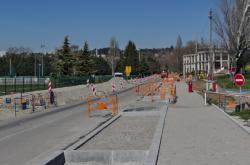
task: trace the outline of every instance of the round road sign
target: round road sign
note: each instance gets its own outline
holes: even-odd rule
[[[243,75],[241,74],[236,74],[234,78],[234,82],[236,86],[240,87],[244,85],[245,81],[245,79]]]

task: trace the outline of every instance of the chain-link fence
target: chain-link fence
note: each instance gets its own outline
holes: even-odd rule
[[[16,77],[12,78],[8,77],[1,77],[0,80],[0,95],[5,95],[13,93],[22,93],[37,90],[42,90],[47,89],[47,85],[49,78],[28,77]]]
[[[250,95],[248,94],[230,93],[221,93],[211,92],[207,91],[204,95],[205,100],[205,104],[209,105],[214,104],[221,108],[223,110],[230,115],[234,116],[238,116],[242,119],[246,121],[248,121],[250,118]]]
[[[12,77],[14,78],[8,77],[0,77],[0,95],[6,95],[16,93],[23,93],[33,91],[44,90],[49,89],[47,85],[49,80],[51,80],[53,88],[57,88],[73,86],[78,85],[86,84],[88,78],[90,81],[90,83],[99,83],[107,81],[111,79],[113,77],[110,75],[101,75],[96,76],[92,75],[93,76],[83,76],[79,77],[73,76],[50,77],[41,78],[35,77]]]

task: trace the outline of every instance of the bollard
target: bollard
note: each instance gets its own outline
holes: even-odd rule
[[[193,86],[191,80],[188,85],[188,92],[191,93],[193,92]]]
[[[207,93],[205,91],[204,101],[205,99],[205,107],[207,104]]]
[[[213,81],[213,92],[216,92],[216,81]]]
[[[35,111],[35,106],[36,98],[34,94],[32,94],[32,99],[31,97],[32,101],[31,99],[32,105],[32,113],[36,112]]]

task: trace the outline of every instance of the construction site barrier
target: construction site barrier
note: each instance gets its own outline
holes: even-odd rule
[[[149,83],[138,85],[139,86],[135,87],[135,91],[138,96],[152,96],[156,94],[157,92],[158,94],[159,87],[159,83],[155,82],[149,82]]]
[[[143,96],[143,97],[147,96],[151,96],[152,100],[152,102],[156,99],[154,98],[159,98],[162,100],[168,100],[170,104],[171,103],[176,103],[177,101],[176,87],[175,83],[180,80],[179,76],[175,74],[170,74],[168,78],[167,77],[163,77],[160,83],[158,79],[151,80],[144,84],[141,84],[135,87],[135,93],[139,96]],[[154,96],[158,96],[159,97],[154,97]]]
[[[248,94],[233,93],[215,92],[205,91],[204,96],[205,101],[205,105],[211,105],[212,103],[216,104],[225,111],[232,111],[239,112],[244,109],[246,109],[246,105],[248,108],[250,113],[250,95]]]
[[[176,79],[173,77],[169,77],[171,78],[163,78],[161,83],[160,92],[160,99],[162,100],[166,100],[168,99],[170,103],[175,103],[177,102],[177,98],[176,85],[175,86]]]
[[[56,97],[53,99],[55,99],[54,104],[51,104],[50,101],[50,96],[47,94],[37,93],[35,94],[21,94],[19,98],[17,95],[18,94],[11,94],[10,96],[2,97],[0,99],[0,110],[6,112],[10,112],[15,113],[15,117],[17,112],[26,113],[32,113],[38,111],[42,111],[49,110],[52,105],[55,105],[56,107]]]
[[[113,95],[109,96],[106,95],[102,96],[91,96],[87,97],[87,104],[88,112],[88,116],[91,117],[91,111],[97,110],[99,111],[103,111],[107,110],[111,112],[112,116],[116,116],[118,113],[118,100],[117,95]]]

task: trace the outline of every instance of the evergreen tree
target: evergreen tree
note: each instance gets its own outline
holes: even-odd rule
[[[145,58],[142,58],[140,66],[141,65],[140,69],[141,67],[141,72],[142,76],[143,76],[151,74],[149,72],[149,66]]]
[[[92,57],[91,59],[94,61],[92,62],[96,65],[93,65],[92,69],[92,73],[96,74],[97,75],[110,75],[111,73],[111,68],[107,62],[108,61],[106,61],[101,57]]]
[[[82,52],[79,57],[77,64],[77,69],[78,75],[82,76],[87,75],[89,75],[93,73],[94,72],[93,69],[94,62],[93,58],[90,57],[90,53],[88,43],[86,42],[85,41],[84,46]]]
[[[63,53],[63,54],[67,55],[70,54],[70,45],[69,41],[68,36],[65,36],[62,49]]]
[[[132,68],[132,73],[130,74],[134,75],[137,75],[139,72],[139,56],[137,51],[136,48],[135,44],[131,41],[129,41],[128,44],[125,49],[125,66],[131,66]]]
[[[158,61],[154,58],[152,56],[148,56],[147,60],[147,64],[149,67],[149,72],[150,74],[159,73],[160,71],[160,65]]]
[[[57,50],[57,59],[58,57],[56,64],[56,69],[57,75],[72,75],[73,73],[73,67],[74,59],[72,54],[71,53],[70,45],[69,41],[68,36],[65,36],[63,44],[62,49]]]

